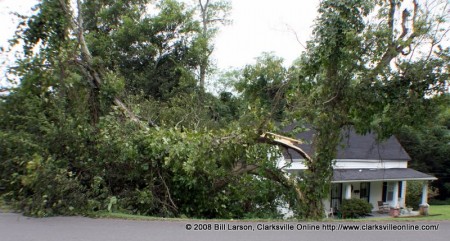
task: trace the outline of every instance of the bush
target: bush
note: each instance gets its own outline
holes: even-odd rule
[[[364,216],[370,214],[373,208],[372,204],[362,199],[350,199],[346,200],[343,200],[340,210],[343,218],[356,218]]]
[[[429,204],[434,206],[435,205],[449,205],[450,203],[450,198],[446,198],[448,199],[442,200],[434,199],[429,201]]]

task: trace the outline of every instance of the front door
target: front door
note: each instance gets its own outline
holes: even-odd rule
[[[330,202],[331,208],[332,208],[336,211],[337,209],[338,211],[342,200],[342,187],[343,187],[342,183],[333,183],[331,186],[331,204]]]

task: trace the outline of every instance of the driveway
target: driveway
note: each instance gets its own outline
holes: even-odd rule
[[[428,222],[349,222],[275,222],[197,221],[140,221],[109,219],[96,219],[81,217],[30,218],[14,213],[0,213],[0,241],[7,241],[130,241],[168,240],[173,241],[181,240],[186,241],[211,240],[215,241],[228,240],[256,240],[260,241],[269,240],[278,241],[283,240],[338,240],[355,241],[365,240],[369,241],[382,240],[412,241],[419,240],[447,241],[450,236],[450,221]]]

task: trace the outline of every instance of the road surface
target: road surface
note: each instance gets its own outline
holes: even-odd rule
[[[196,221],[141,221],[110,219],[95,219],[83,217],[67,217],[33,218],[27,217],[14,213],[0,212],[0,241],[7,241],[148,241],[155,240],[162,241],[166,240],[175,241],[179,240],[188,241],[210,240],[217,241],[225,240],[242,241],[256,240],[260,241],[271,240],[276,241],[293,240],[297,241],[306,240],[344,240],[348,241],[357,240],[375,241],[382,240],[407,241],[423,240],[438,241],[448,241],[450,236],[450,221],[428,222],[349,222],[276,222]],[[345,229],[361,229],[359,231]]]

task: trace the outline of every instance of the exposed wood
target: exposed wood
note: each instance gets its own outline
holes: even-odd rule
[[[270,143],[292,149],[300,154],[306,161],[311,163],[313,159],[302,149],[298,146],[296,145],[304,143],[299,140],[298,140],[270,132],[267,132],[262,135],[261,136],[261,140]]]

